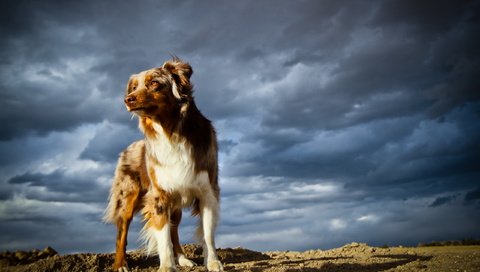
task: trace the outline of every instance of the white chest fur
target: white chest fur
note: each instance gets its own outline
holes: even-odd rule
[[[167,137],[162,127],[158,124],[154,124],[154,128],[156,132],[156,138],[148,138],[146,141],[146,153],[154,159],[152,160],[147,159],[147,168],[154,171],[156,182],[163,190],[180,194],[182,201],[182,205],[189,205],[195,196],[205,189],[209,184],[209,177],[206,171],[195,172],[195,163],[191,155],[192,147],[184,140]]]

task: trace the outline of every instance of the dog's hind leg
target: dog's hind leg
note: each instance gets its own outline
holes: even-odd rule
[[[128,229],[134,214],[142,208],[142,199],[147,190],[150,183],[144,166],[145,148],[143,141],[133,142],[127,149],[121,153],[118,161],[110,193],[109,201],[103,218],[104,222],[115,224],[117,228],[116,250],[115,261],[113,265],[114,271],[127,271],[126,252]]]
[[[195,266],[195,263],[187,258],[186,257],[180,244],[178,232],[178,227],[180,223],[182,216],[182,211],[181,209],[177,209],[171,213],[170,220],[170,233],[173,246],[174,253],[178,263],[181,266],[191,267]]]
[[[123,272],[127,272],[128,268],[126,260],[126,255],[127,237],[129,226],[133,217],[135,210],[139,200],[139,191],[134,191],[129,194],[123,199],[120,200],[123,204],[125,206],[118,210],[122,213],[118,215],[116,224],[117,226],[116,252],[114,265],[113,266],[114,271]]]

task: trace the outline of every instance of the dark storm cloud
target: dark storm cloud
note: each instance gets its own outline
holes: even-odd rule
[[[476,9],[472,3],[466,8],[456,4],[446,19],[443,15],[452,3],[442,2],[440,11],[434,15],[430,23],[424,14],[424,7],[418,7],[416,11],[397,3],[393,5],[401,9],[398,16],[403,20],[384,21],[383,15],[392,12],[389,4],[382,5],[354,24],[347,20],[339,20],[339,35],[348,33],[350,38],[343,41],[335,56],[323,58],[324,62],[302,63],[286,71],[286,80],[273,85],[275,92],[263,100],[266,114],[262,116],[262,129],[251,140],[260,141],[265,149],[246,157],[250,161],[256,161],[248,171],[259,174],[341,177],[354,180],[359,176],[380,184],[388,180],[406,183],[428,177],[475,171],[475,166],[470,163],[478,158],[476,135],[478,134],[478,104],[465,104],[480,97],[474,86],[478,86],[477,77],[472,76],[478,69],[479,41],[474,33],[479,29],[470,8]],[[386,158],[397,155],[383,153],[383,157],[370,155],[381,153],[397,141],[403,144],[401,148],[419,141],[417,150],[409,150],[394,163],[405,165],[405,160],[413,160],[409,165],[393,171],[394,165],[382,167]],[[430,132],[437,130],[451,140],[430,144],[425,142]],[[422,118],[451,116],[463,111],[469,116],[460,116],[444,125],[440,118],[428,121]],[[339,148],[330,152],[314,151],[329,143],[329,138],[336,139],[331,143]],[[357,17],[349,8],[336,10],[336,16]],[[278,137],[278,132],[287,128],[301,132],[292,138],[291,134]],[[439,161],[425,157],[423,146],[430,146],[428,152]],[[461,130],[458,135],[448,135],[449,130],[457,127]],[[385,171],[385,176],[375,175],[383,167]],[[320,141],[308,140],[319,134]],[[326,72],[327,78],[321,78]],[[319,22],[325,19],[318,17]]]
[[[80,155],[80,159],[89,159],[97,161],[115,162],[118,158],[121,151],[125,149],[131,143],[142,138],[142,136],[136,128],[132,129],[126,126],[117,126],[107,123],[97,129],[96,133],[93,139],[90,140],[87,146]],[[132,120],[133,124],[138,122]]]
[[[479,56],[479,1],[373,1],[368,3],[331,1],[244,1],[227,2],[171,1],[63,1],[2,1],[0,11],[0,97],[3,102],[0,112],[1,222],[0,248],[44,247],[44,237],[66,252],[85,250],[113,250],[113,231],[99,224],[118,153],[139,135],[136,120],[131,120],[121,101],[129,74],[160,65],[173,53],[193,64],[196,102],[203,113],[215,123],[220,141],[220,181],[222,185],[222,220],[219,230],[219,244],[224,247],[240,245],[260,249],[300,249],[335,246],[363,237],[365,241],[379,244],[404,243],[416,244],[423,239],[459,239],[478,235],[477,207],[480,151]],[[186,219],[186,232],[193,231],[194,220]],[[463,222],[461,227],[443,221]],[[405,229],[417,229],[416,233],[406,233]],[[53,222],[63,224],[60,232]],[[80,237],[94,237],[90,242]],[[23,240],[20,234],[29,232]]]
[[[0,73],[2,80],[0,84],[1,96],[4,103],[0,113],[0,121],[4,124],[0,137],[1,141],[34,133],[45,135],[52,131],[67,131],[85,123],[97,123],[107,118],[114,121],[127,116],[121,104],[124,87],[127,76],[131,71],[126,72],[126,67],[132,67],[131,63],[141,58],[138,56],[127,63],[117,62],[115,67],[109,62],[111,57],[109,41],[104,39],[102,32],[108,30],[92,24],[90,20],[108,7],[100,4],[98,12],[94,3],[83,3],[70,2],[61,4],[48,2],[24,1],[16,4],[4,3],[7,13],[2,19],[2,35]],[[21,16],[11,11],[20,11]],[[14,116],[15,122],[9,121]]]
[[[435,200],[434,202],[429,205],[429,207],[436,207],[441,206],[447,204],[451,202],[455,199],[455,196],[448,196],[446,197],[440,197],[436,199]]]
[[[480,198],[480,188],[477,188],[477,189],[467,192],[464,198],[464,201],[469,204],[479,200]]]
[[[103,80],[99,74],[93,73],[89,69],[101,58],[90,55],[76,56],[67,51],[85,51],[89,49],[72,48],[67,44],[58,44],[59,36],[49,37],[55,41],[38,41],[28,35],[25,39],[13,40],[6,40],[5,44],[12,47],[1,51],[1,57],[4,61],[0,66],[0,74],[3,80],[0,84],[1,96],[3,103],[0,120],[4,124],[0,136],[0,140],[8,140],[33,133],[44,135],[52,131],[64,131],[71,130],[84,123],[93,123],[101,121],[104,117],[109,115],[105,108],[120,114],[119,107],[108,107],[110,101],[121,101],[120,98],[104,96],[104,90],[100,90],[97,85]],[[45,56],[29,56],[32,50],[28,47],[36,43],[40,43],[37,47],[44,46],[46,51],[51,51]],[[64,38],[70,40],[70,34],[76,34],[76,29],[67,29]],[[57,34],[59,30],[55,28],[45,27],[44,32]],[[83,39],[93,38],[92,37],[78,37],[79,44]],[[15,122],[11,122],[11,118],[15,118]],[[37,48],[40,52],[45,51]]]
[[[1,226],[0,243],[2,247],[13,248],[44,248],[49,245],[54,245],[59,250],[64,252],[69,251],[73,251],[71,245],[75,244],[76,250],[89,248],[94,252],[93,248],[100,250],[108,250],[108,232],[102,225],[100,220],[101,216],[101,210],[97,207],[81,203],[47,202],[17,197],[2,203],[2,208],[6,212],[1,217],[2,224]]]
[[[362,123],[379,118],[393,118],[419,113],[432,112],[437,116],[445,114],[453,108],[473,99],[478,99],[479,95],[473,87],[478,85],[478,77],[473,76],[478,69],[480,42],[473,33],[478,31],[478,23],[470,21],[471,13],[468,9],[452,14],[455,20],[439,32],[435,31],[430,39],[425,40],[424,36],[418,36],[418,31],[424,33],[430,31],[430,25],[436,23],[415,24],[416,16],[423,16],[421,20],[425,20],[422,13],[403,18],[402,22],[397,24],[393,22],[382,24],[382,20],[375,20],[375,16],[382,16],[384,11],[380,7],[374,14],[372,20],[350,26],[347,32],[352,39],[342,44],[338,53],[323,60],[323,63],[334,62],[334,68],[328,71],[328,81],[322,84],[323,79],[319,75],[318,69],[322,69],[321,62],[306,64],[302,71],[305,76],[296,76],[291,80],[297,80],[295,92],[287,92],[293,85],[286,84],[276,91],[283,94],[273,104],[264,124],[271,126],[290,126],[306,128],[312,127],[329,129]],[[404,23],[413,27],[403,27]]]
[[[108,187],[98,181],[98,173],[87,173],[82,175],[65,173],[64,171],[58,170],[49,174],[33,173],[27,173],[13,177],[7,182],[15,188],[12,192],[23,195],[27,198],[45,201],[78,202],[88,203],[93,202],[105,203],[105,196],[108,195]]]

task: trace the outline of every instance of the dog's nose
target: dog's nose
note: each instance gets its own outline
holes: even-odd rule
[[[136,97],[134,96],[127,96],[124,100],[125,103],[128,104],[132,103],[136,101]]]

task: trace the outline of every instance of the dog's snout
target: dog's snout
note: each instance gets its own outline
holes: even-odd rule
[[[128,95],[130,96],[125,97],[124,101],[126,104],[130,104],[136,101],[136,97],[134,96]]]

